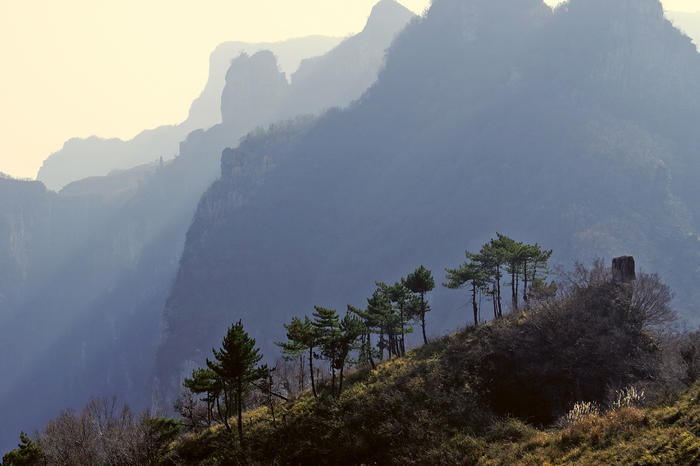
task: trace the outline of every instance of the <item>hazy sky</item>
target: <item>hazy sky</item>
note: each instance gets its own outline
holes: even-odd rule
[[[375,0],[120,0],[0,0],[0,171],[18,177],[34,178],[43,160],[70,138],[91,136],[131,138],[143,129],[182,122],[186,117],[190,104],[206,84],[209,55],[219,43],[227,41],[269,42],[315,34],[343,37],[361,31]],[[692,12],[700,10],[700,0],[662,0],[667,10]],[[416,13],[423,13],[430,0],[398,0]],[[558,0],[545,0],[551,6]]]

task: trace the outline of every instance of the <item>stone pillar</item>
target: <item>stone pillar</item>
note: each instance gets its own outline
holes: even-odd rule
[[[624,255],[613,259],[612,264],[612,273],[613,281],[626,284],[636,279],[635,268],[635,261],[633,256]]]

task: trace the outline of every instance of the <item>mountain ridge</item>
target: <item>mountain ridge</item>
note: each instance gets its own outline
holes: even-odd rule
[[[153,129],[145,129],[133,138],[128,140],[91,136],[87,138],[73,138],[66,142],[61,150],[53,153],[45,160],[37,175],[37,179],[43,182],[50,189],[58,191],[69,182],[90,176],[103,176],[113,169],[128,169],[134,166],[152,162],[160,157],[168,160],[177,155],[179,142],[185,139],[190,132],[200,128],[208,128],[220,122],[220,97],[225,85],[224,77],[230,61],[242,51],[250,53],[268,49],[273,50],[276,55],[280,56],[280,65],[285,69],[297,66],[302,59],[325,52],[339,43],[341,39],[322,36],[309,36],[273,43],[251,43],[232,41],[219,44],[211,54],[209,61],[209,76],[206,84],[200,95],[192,102],[186,121],[173,125],[163,125]]]

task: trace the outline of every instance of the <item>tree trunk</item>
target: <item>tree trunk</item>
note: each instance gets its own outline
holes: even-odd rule
[[[212,412],[214,408],[213,394],[209,392],[207,392],[207,424],[210,428],[212,424]]]
[[[524,280],[523,295],[523,299],[526,304],[528,300],[527,289],[527,282],[528,284],[527,275],[527,260],[525,260],[523,266],[523,276]]]
[[[332,397],[335,397],[336,376],[336,371],[333,363],[335,362],[332,360],[331,359],[331,363],[332,383],[332,387],[331,385],[332,391]]]
[[[236,403],[238,426],[239,440],[242,450],[244,447],[243,431],[242,422],[242,381],[238,379],[236,389]]]
[[[300,369],[299,380],[299,388],[300,392],[304,390],[304,355],[300,353],[299,358]]]
[[[222,411],[220,404],[219,398],[217,395],[216,400],[216,406],[220,421],[223,421],[225,426],[226,426],[227,430],[231,430],[226,421],[226,417]]]
[[[421,321],[423,340],[424,338],[424,344],[427,346],[428,342],[425,329],[425,314],[426,312],[424,298],[424,294],[425,293],[421,292]]]
[[[473,306],[474,322],[475,327],[478,326],[478,310],[476,300],[476,286],[472,281],[472,302]]]
[[[344,374],[344,366],[341,366],[340,373],[340,379],[337,397],[339,400],[340,395],[342,391],[343,386]]]
[[[367,348],[366,346],[368,359],[372,368],[372,369],[376,369],[376,365],[373,359],[372,354],[371,333],[368,333],[367,336]]]
[[[498,312],[497,295],[496,286],[495,282],[493,282],[492,287],[492,299],[494,310],[494,319],[498,318]]]
[[[405,322],[404,318],[403,307],[401,307],[400,310],[401,332],[400,348],[400,352],[401,356],[405,356],[405,343],[404,345],[405,337]]]
[[[384,354],[383,356],[385,344],[384,334],[383,331],[380,333],[379,344],[380,353],[379,357],[380,361],[383,360]]]
[[[317,398],[317,391],[316,391],[314,375],[313,368],[313,348],[309,348],[309,360],[310,374],[312,390],[314,397]]]
[[[501,296],[500,277],[501,279],[500,266],[499,268],[498,266],[496,275],[497,297],[498,313],[498,317],[502,317],[502,309]]]
[[[511,286],[512,296],[513,310],[517,310],[518,308],[518,300],[516,288],[516,282],[515,275],[516,277],[515,268],[515,263],[510,266],[512,267],[511,272]]]

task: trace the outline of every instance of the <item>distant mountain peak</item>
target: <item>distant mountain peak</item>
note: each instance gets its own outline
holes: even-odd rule
[[[627,14],[632,13],[653,14],[659,16],[663,16],[663,7],[660,0],[570,0],[566,6],[567,9],[576,8],[582,6],[588,8],[595,8],[602,12],[604,11],[611,12],[616,11],[623,12]]]
[[[372,9],[364,30],[375,30],[379,28],[389,28],[393,30],[397,28],[396,26],[402,26],[410,20],[415,14],[395,0],[380,0]]]

